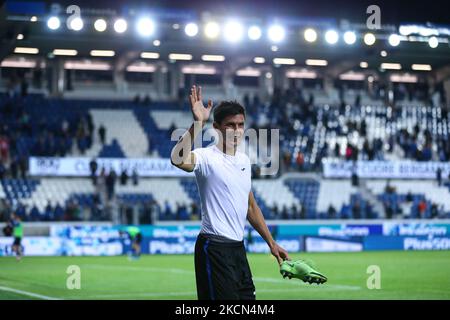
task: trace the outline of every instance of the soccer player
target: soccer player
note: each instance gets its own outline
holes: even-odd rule
[[[130,239],[132,243],[132,249],[130,258],[135,259],[135,260],[139,258],[141,253],[142,234],[139,228],[135,226],[129,226],[125,228],[125,232],[128,236]]]
[[[279,264],[289,258],[288,252],[278,245],[273,239],[258,205],[251,190],[251,165],[247,155],[236,150],[244,134],[245,108],[236,102],[223,101],[214,110],[214,127],[219,133],[219,143],[208,147],[192,150],[192,144],[209,118],[213,105],[210,99],[205,109],[202,100],[201,87],[193,86],[190,93],[191,110],[195,121],[190,128],[180,139],[172,150],[171,159],[172,164],[188,173],[194,171],[201,199],[202,227],[195,246],[195,266],[197,293],[199,300],[212,299],[238,299],[255,300],[255,289],[243,242],[246,219],[252,225],[267,243],[271,252],[277,259]]]
[[[21,220],[19,216],[13,213],[11,217],[11,219],[10,224],[13,229],[13,233],[14,241],[12,246],[12,250],[16,255],[17,262],[18,261],[20,261],[22,256],[22,248],[21,241],[23,237],[23,226]]]

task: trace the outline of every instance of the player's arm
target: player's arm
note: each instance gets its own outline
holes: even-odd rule
[[[260,208],[257,204],[252,191],[249,194],[249,206],[248,211],[247,218],[249,222],[252,226],[261,236],[265,240],[268,245],[270,249],[272,254],[277,258],[279,265],[285,260],[289,260],[288,252],[277,244],[273,238],[265,222],[265,220]]]
[[[202,101],[202,96],[201,87],[196,88],[195,84],[191,89],[190,100],[194,122],[191,126],[189,130],[187,130],[179,140],[172,150],[171,155],[171,164],[185,171],[190,172],[194,170],[196,160],[195,155],[192,151],[192,147],[193,143],[202,130],[202,128],[208,119],[213,105],[211,100],[208,101],[208,106],[205,108]]]

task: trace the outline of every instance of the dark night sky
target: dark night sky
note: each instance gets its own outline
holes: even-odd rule
[[[361,0],[357,1],[343,0],[261,0],[215,0],[155,0],[149,1],[117,0],[113,1],[99,0],[94,1],[72,0],[56,1],[60,3],[81,4],[85,3],[90,7],[101,7],[105,8],[112,7],[118,8],[123,4],[130,6],[137,5],[145,5],[151,7],[184,9],[198,12],[205,11],[231,16],[235,15],[256,17],[293,16],[316,18],[348,19],[353,22],[363,22],[367,19],[366,8],[372,4],[378,4],[381,9],[382,24],[395,24],[401,22],[431,22],[450,25],[450,0],[424,0],[420,1],[414,0]]]

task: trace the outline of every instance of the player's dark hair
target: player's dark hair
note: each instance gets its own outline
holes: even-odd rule
[[[223,101],[217,105],[214,109],[213,114],[214,118],[214,122],[221,124],[221,123],[226,117],[241,114],[245,117],[246,116],[244,107],[236,101]]]

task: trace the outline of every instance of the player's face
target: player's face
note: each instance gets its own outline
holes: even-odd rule
[[[214,126],[221,134],[222,139],[224,139],[227,148],[236,148],[241,142],[244,135],[245,117],[241,113],[237,115],[228,116],[219,124],[215,123]]]

